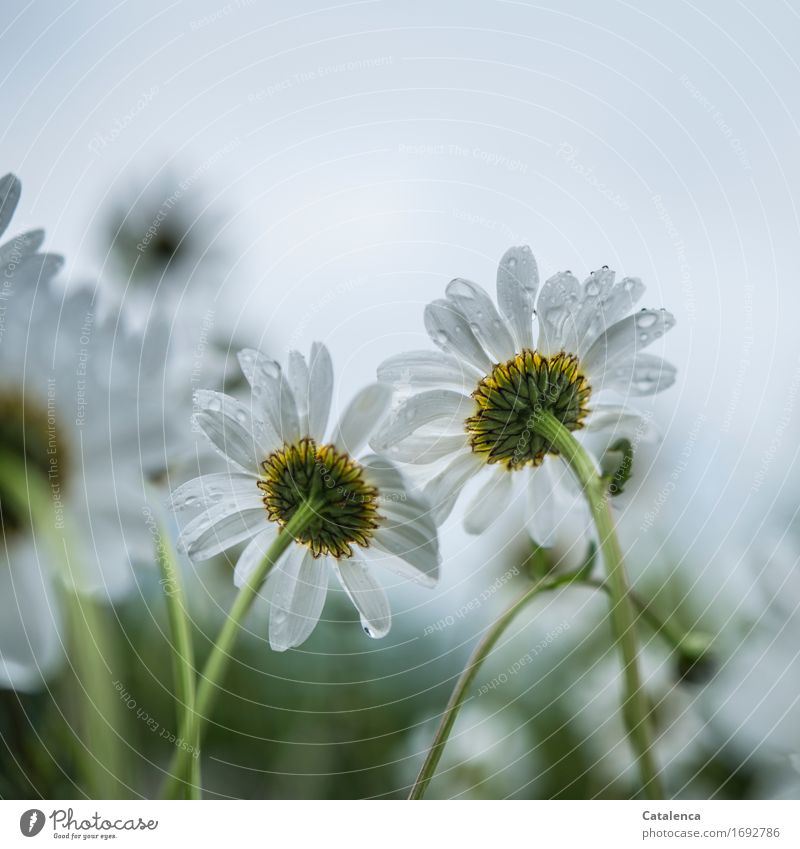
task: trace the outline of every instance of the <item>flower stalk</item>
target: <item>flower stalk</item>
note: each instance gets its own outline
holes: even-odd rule
[[[423,798],[433,777],[459,712],[481,665],[494,648],[505,630],[528,602],[543,591],[554,589],[569,581],[559,578],[546,579],[541,577],[490,626],[473,651],[451,694],[430,748],[409,794],[410,800]]]
[[[621,656],[625,689],[622,705],[622,712],[628,736],[636,754],[642,781],[642,791],[647,799],[663,798],[650,735],[649,709],[645,693],[641,685],[635,624],[636,619],[625,572],[622,552],[616,533],[605,484],[590,457],[568,429],[549,412],[540,410],[533,418],[532,425],[534,430],[549,441],[558,451],[583,489],[594,521],[606,574],[606,585],[611,604],[610,615],[615,640]]]
[[[192,752],[199,752],[198,741],[186,735],[192,733],[196,735],[196,726],[193,721],[196,694],[194,655],[185,594],[177,561],[166,534],[159,525],[156,540],[156,555],[166,600],[171,635],[173,641],[172,650],[173,674],[175,683],[181,736],[191,748]],[[190,779],[185,789],[186,798],[199,799],[202,786],[199,755],[192,758]]]
[[[263,560],[240,590],[207,660],[197,685],[194,709],[188,716],[184,738],[197,747],[194,752],[181,748],[176,751],[162,795],[168,799],[178,798],[182,785],[186,783],[190,759],[199,757],[201,742],[206,723],[212,710],[240,628],[271,569],[286,550],[314,519],[317,512],[316,505],[304,500],[282,529],[268,550]]]

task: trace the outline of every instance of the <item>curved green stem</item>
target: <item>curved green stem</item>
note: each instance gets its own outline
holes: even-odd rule
[[[176,698],[178,706],[180,736],[194,753],[198,748],[198,741],[186,735],[194,733],[193,716],[195,709],[195,689],[194,656],[185,595],[178,564],[168,538],[161,527],[157,524],[156,554],[165,595],[170,627],[173,643],[172,647],[173,673],[176,689]],[[202,782],[199,757],[192,757],[190,782],[186,788],[186,798],[200,799]]]
[[[705,633],[698,631],[686,630],[674,624],[673,620],[661,619],[634,591],[629,591],[629,597],[637,613],[655,634],[663,638],[677,656],[688,666],[697,663],[709,650],[712,641]],[[606,581],[590,579],[584,582],[594,588],[609,593],[609,589]]]
[[[624,567],[623,556],[616,533],[605,486],[590,457],[568,429],[551,414],[541,410],[535,415],[532,426],[535,431],[546,438],[559,452],[584,490],[596,528],[607,577],[607,588],[611,603],[611,624],[622,661],[625,690],[622,706],[622,712],[628,735],[636,754],[641,775],[644,795],[649,799],[663,798],[650,736],[649,706],[641,682],[638,661],[638,648],[635,630],[635,617]]]
[[[432,779],[441,757],[455,721],[478,671],[483,662],[490,653],[507,627],[525,605],[540,592],[562,585],[564,582],[558,579],[548,580],[540,579],[502,614],[491,626],[478,643],[461,674],[449,699],[430,749],[409,794],[409,800],[423,798]]]
[[[185,739],[195,741],[197,748],[194,753],[183,747],[176,751],[163,792],[163,798],[178,798],[182,784],[186,781],[188,762],[191,757],[199,757],[199,748],[206,722],[216,699],[222,678],[227,668],[231,651],[242,623],[256,598],[271,568],[294,540],[316,516],[315,506],[304,501],[272,543],[263,561],[240,590],[207,660],[196,693],[195,705],[187,723]]]

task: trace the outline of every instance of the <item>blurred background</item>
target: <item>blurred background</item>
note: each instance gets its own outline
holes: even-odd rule
[[[637,456],[634,493],[619,520],[635,591],[663,618],[714,638],[700,669],[682,670],[664,640],[643,627],[645,670],[668,792],[682,797],[795,798],[800,794],[800,526],[797,522],[798,390],[800,386],[798,192],[798,13],[788,2],[674,3],[566,0],[545,6],[522,0],[424,4],[392,2],[75,2],[63,6],[10,0],[5,6],[0,67],[4,112],[0,169],[18,174],[25,189],[11,231],[45,226],[48,248],[65,255],[64,286],[92,291],[103,319],[131,334],[167,321],[172,352],[160,374],[140,373],[130,397],[139,404],[157,399],[183,447],[161,440],[166,469],[150,481],[165,491],[185,478],[194,453],[190,391],[215,384],[238,389],[235,351],[247,344],[278,357],[322,339],[334,357],[338,409],[389,354],[428,346],[421,310],[456,275],[493,287],[497,261],[510,244],[531,244],[543,277],[568,268],[580,278],[603,265],[645,280],[647,306],[665,306],[679,319],[662,350],[680,368],[677,385],[645,406],[663,439]],[[370,642],[343,594],[331,592],[321,623],[307,644],[282,656],[268,651],[265,608],[253,611],[213,719],[202,762],[209,797],[390,798],[406,795],[452,686],[477,639],[499,611],[524,590],[531,546],[521,529],[522,503],[478,540],[465,535],[455,514],[443,529],[443,578],[435,591],[388,582],[394,625],[387,639]],[[443,798],[629,797],[638,784],[617,708],[621,683],[600,593],[568,587],[529,606],[479,676],[481,684],[505,675],[502,685],[471,696],[428,795]],[[145,720],[175,730],[166,610],[155,565],[136,560],[131,590],[99,606],[114,642],[105,667],[137,707],[122,709],[126,795],[155,796],[173,748]],[[69,663],[24,690],[0,690],[0,796],[64,798],[87,794],[78,765],[88,743],[72,733]],[[204,658],[233,596],[229,560],[185,566],[198,661]],[[519,673],[508,672],[528,653],[534,657]]]

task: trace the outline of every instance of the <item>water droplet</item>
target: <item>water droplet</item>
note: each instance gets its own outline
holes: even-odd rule
[[[222,408],[222,404],[219,398],[215,395],[209,398],[207,405],[207,409],[215,412],[219,412]]]
[[[648,328],[653,326],[657,321],[657,316],[650,312],[641,312],[636,319],[636,325],[640,328]]]
[[[516,268],[517,262],[517,258],[512,256],[508,259],[507,264],[510,269],[512,269]]]
[[[271,378],[279,378],[281,373],[280,365],[276,362],[271,360],[264,361],[263,368],[264,372]]]

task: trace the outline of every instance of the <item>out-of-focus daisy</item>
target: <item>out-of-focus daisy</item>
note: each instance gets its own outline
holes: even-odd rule
[[[614,272],[606,268],[591,273],[582,285],[569,271],[554,275],[539,289],[539,272],[529,247],[512,247],[502,257],[497,273],[497,308],[483,287],[459,278],[448,284],[445,298],[431,302],[425,309],[425,328],[440,351],[414,351],[389,358],[378,368],[378,377],[406,395],[371,443],[399,461],[427,466],[431,470],[425,491],[440,522],[449,515],[462,489],[475,475],[484,475],[480,491],[467,508],[466,529],[480,534],[512,499],[515,485],[522,484],[529,496],[530,530],[535,540],[547,546],[563,514],[584,509],[566,467],[553,463],[554,447],[531,426],[536,413],[545,409],[571,431],[599,434],[607,447],[615,447],[620,439],[634,440],[642,426],[640,414],[618,403],[603,402],[609,391],[633,395],[649,395],[667,388],[674,380],[675,368],[643,350],[675,324],[673,316],[664,310],[645,309],[629,314],[645,289],[640,279],[629,277],[615,283]]]
[[[113,327],[98,324],[92,295],[86,290],[66,294],[51,282],[62,264],[59,256],[37,253],[44,237],[40,230],[10,240],[1,247],[4,286],[0,314],[0,451],[5,470],[0,482],[0,517],[2,521],[0,588],[0,685],[32,690],[56,666],[61,656],[60,619],[53,579],[61,579],[81,590],[117,600],[135,585],[130,560],[145,556],[152,560],[153,540],[141,515],[144,498],[141,440],[121,425],[121,409],[128,408],[128,419],[137,419],[126,387],[112,387],[106,378],[108,365],[115,353]],[[20,194],[20,182],[11,175],[0,179],[0,236],[7,226]],[[45,515],[21,508],[8,487],[21,491],[36,485],[49,496]],[[52,542],[60,536],[71,574],[59,573],[54,561]],[[12,473],[22,478],[11,482]]]
[[[175,510],[199,508],[203,511],[183,527],[178,546],[196,560],[207,559],[238,543],[248,541],[235,568],[235,583],[241,587],[263,561],[268,548],[303,504],[313,508],[313,517],[272,569],[267,587],[271,600],[269,635],[271,647],[280,651],[299,645],[310,635],[320,617],[326,596],[329,572],[334,573],[359,612],[364,629],[372,637],[382,637],[389,631],[391,616],[386,595],[369,568],[379,564],[403,577],[431,587],[438,579],[439,555],[436,529],[425,500],[410,491],[393,464],[363,450],[391,404],[391,389],[377,382],[358,392],[334,428],[327,428],[334,382],[330,354],[322,344],[314,343],[308,362],[299,352],[291,351],[285,373],[279,364],[255,350],[242,350],[238,358],[253,395],[249,406],[213,390],[198,392],[196,423],[229,464],[228,472],[200,476],[175,490],[170,503]]]
[[[194,176],[174,173],[151,181],[142,188],[130,192],[128,201],[118,199],[105,224],[106,237],[105,246],[107,265],[101,276],[106,288],[103,293],[115,307],[124,302],[134,321],[143,322],[160,313],[172,316],[178,312],[190,314],[193,319],[206,309],[220,282],[215,272],[222,254],[217,238],[220,223],[212,213],[200,190],[202,183]]]

